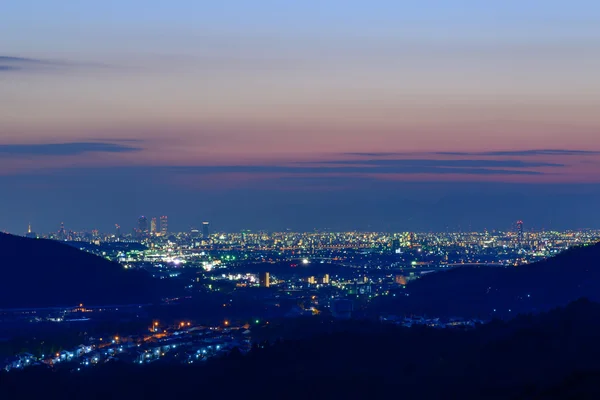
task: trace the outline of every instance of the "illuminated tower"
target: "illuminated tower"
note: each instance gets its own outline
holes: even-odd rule
[[[154,216],[151,220],[150,228],[150,232],[154,235],[157,233],[157,218],[155,217]]]
[[[67,234],[64,226],[64,222],[61,222],[60,227],[58,234],[58,235],[59,240],[66,240],[67,238]]]
[[[400,251],[400,239],[396,238],[395,237],[392,241],[391,245],[392,253],[399,253]]]
[[[166,216],[161,216],[160,219],[160,231],[162,236],[166,236],[168,232],[168,217]]]
[[[524,236],[523,225],[523,221],[519,220],[516,224],[517,236],[517,240],[519,245],[522,245],[523,243]]]
[[[140,216],[138,220],[138,228],[139,232],[143,234],[148,232],[148,221],[146,217],[144,216]]]
[[[209,237],[209,222],[203,222],[202,225],[202,235],[203,239],[208,239]]]
[[[26,237],[31,238],[37,238],[36,232],[35,234],[32,230],[31,222],[28,226],[28,230],[26,236]]]
[[[120,238],[121,236],[121,230],[120,225],[116,224],[115,225],[115,234],[117,238]]]
[[[270,285],[270,277],[269,272],[261,272],[259,276],[259,283],[260,287],[263,287],[268,288]]]

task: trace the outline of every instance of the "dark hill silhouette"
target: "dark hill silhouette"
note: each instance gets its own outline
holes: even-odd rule
[[[506,318],[520,313],[537,312],[565,305],[571,301],[584,297],[594,301],[600,301],[600,244],[573,248],[546,260],[532,264],[506,268],[490,267],[460,267],[447,271],[429,274],[407,286],[409,296],[388,297],[375,302],[373,309],[386,312],[426,314],[438,316],[491,317]]]
[[[566,307],[536,316],[525,315],[508,322],[498,321],[469,330],[449,329],[445,330],[423,327],[404,328],[371,322],[344,323],[344,329],[332,333],[327,329],[309,338],[257,344],[246,357],[235,351],[225,358],[211,360],[205,365],[155,364],[140,366],[129,364],[106,364],[75,375],[67,371],[31,370],[0,375],[0,398],[13,398],[26,391],[29,397],[46,396],[50,387],[59,398],[161,399],[169,396],[176,398],[195,398],[214,394],[222,398],[254,397],[263,399],[366,398],[377,396],[407,399],[452,398],[469,399],[548,399],[597,398],[600,387],[600,344],[597,339],[600,334],[600,305],[580,299]]]
[[[151,302],[157,292],[159,283],[144,271],[136,271],[126,270],[118,264],[55,241],[38,239],[32,239],[0,233],[0,308],[15,308],[71,306],[81,303],[88,305],[132,304]]]

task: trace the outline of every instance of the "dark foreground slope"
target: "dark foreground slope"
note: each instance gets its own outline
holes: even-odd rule
[[[581,299],[565,308],[533,317],[520,317],[508,323],[497,321],[470,331],[454,330],[439,330],[425,327],[401,328],[373,323],[354,327],[347,325],[347,331],[320,335],[300,340],[283,341],[254,348],[246,357],[234,352],[226,357],[201,366],[159,365],[140,366],[109,364],[78,373],[35,370],[0,375],[0,396],[9,397],[26,393],[29,397],[54,395],[58,398],[103,398],[122,399],[203,398],[215,395],[223,399],[236,398],[373,398],[381,394],[391,398],[413,399],[436,398],[484,399],[529,398],[547,399],[598,398],[600,379],[600,343],[596,340],[600,332],[600,305]]]
[[[100,305],[142,303],[152,301],[158,289],[156,281],[146,272],[125,270],[122,266],[56,241],[24,238],[0,233],[0,308],[11,308],[69,306],[81,303],[88,305]]]
[[[462,267],[443,272],[430,274],[407,286],[409,296],[382,299],[373,305],[374,310],[389,312],[426,314],[438,316],[489,317],[510,317],[519,313],[538,312],[565,305],[571,301],[584,297],[594,301],[600,301],[600,244],[570,249],[552,258],[532,264],[506,268],[488,267]]]

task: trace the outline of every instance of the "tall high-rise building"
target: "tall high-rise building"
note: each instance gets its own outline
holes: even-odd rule
[[[67,240],[67,233],[65,229],[64,222],[61,222],[59,231],[58,232],[58,236],[59,240]]]
[[[396,238],[395,237],[392,241],[391,245],[392,253],[399,253],[400,251],[400,239]]]
[[[523,244],[524,235],[523,226],[523,222],[522,220],[518,220],[516,224],[517,238],[518,244],[521,245]]]
[[[168,217],[166,216],[161,216],[160,219],[160,231],[162,236],[166,236],[168,232]]]
[[[268,288],[270,285],[270,277],[269,272],[261,272],[259,275],[259,283],[260,287],[264,287]]]
[[[28,226],[28,230],[26,236],[26,237],[31,238],[37,238],[37,235],[34,231],[33,233],[32,227],[30,222]]]
[[[210,234],[209,229],[209,222],[203,222],[202,225],[202,235],[203,239],[208,239]]]
[[[157,233],[157,219],[158,218],[154,217],[151,219],[150,230],[150,231],[153,235]]]
[[[120,225],[116,224],[115,225],[115,232],[116,238],[120,238],[121,236],[121,230]]]
[[[143,234],[148,232],[148,221],[146,217],[144,216],[140,216],[138,219],[138,231]]]

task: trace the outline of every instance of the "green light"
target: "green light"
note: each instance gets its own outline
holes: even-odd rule
[[[258,319],[254,322],[257,324],[260,322]]]

